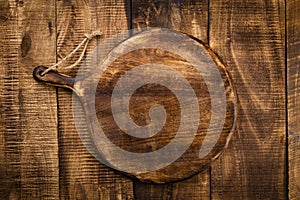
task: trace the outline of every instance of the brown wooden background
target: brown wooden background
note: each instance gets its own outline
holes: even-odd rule
[[[0,164],[0,199],[164,199],[288,199],[300,199],[300,81],[299,77],[300,61],[300,0],[133,0],[0,0]],[[228,66],[239,97],[238,105],[239,115],[236,130],[228,148],[222,157],[213,163],[210,169],[185,181],[166,185],[148,185],[125,177],[104,166],[94,159],[82,144],[75,130],[71,109],[71,94],[68,90],[55,88],[36,82],[32,77],[32,71],[35,66],[42,64],[49,66],[69,54],[80,41],[84,38],[83,34],[99,28],[104,32],[104,37],[108,37],[125,29],[157,26],[169,28],[187,33],[208,43]],[[105,38],[94,40],[90,45],[88,51]]]

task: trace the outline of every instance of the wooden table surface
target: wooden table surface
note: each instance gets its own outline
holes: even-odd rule
[[[0,0],[0,168],[0,199],[164,199],[300,199],[300,101],[298,77],[300,66],[300,0],[231,0],[51,0]],[[144,27],[163,27],[187,33],[209,44],[227,66],[238,94],[238,113],[237,126],[229,145],[222,157],[215,161],[209,169],[184,181],[163,185],[154,185],[138,182],[108,168],[93,157],[82,143],[76,131],[72,113],[72,96],[70,91],[36,82],[32,76],[33,69],[40,64],[50,66],[70,53],[84,38],[84,34],[100,28],[104,37],[91,41],[87,53],[106,38],[128,29]],[[74,71],[67,69],[64,73],[74,76]]]

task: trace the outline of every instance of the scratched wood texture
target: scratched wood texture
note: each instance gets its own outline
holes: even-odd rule
[[[299,175],[300,171],[299,136],[299,108],[298,82],[300,26],[300,0],[250,0],[130,0],[34,0],[0,0],[0,162],[0,199],[7,199],[288,199],[299,199],[300,195]],[[67,55],[84,39],[84,33],[100,28],[106,38],[120,31],[135,28],[150,27],[152,26],[164,27],[187,33],[209,44],[218,54],[228,67],[239,98],[237,128],[227,150],[221,158],[214,162],[211,168],[185,181],[164,185],[144,184],[124,176],[102,165],[85,148],[76,132],[72,112],[72,96],[68,90],[55,88],[36,82],[32,77],[32,69],[41,64],[49,66]],[[90,43],[88,53],[104,39],[98,38]],[[66,74],[75,75],[75,71],[65,71]],[[81,128],[85,129],[84,122]]]
[[[90,153],[82,143],[77,133],[77,129],[87,130],[86,124],[82,123],[79,127],[75,127],[73,118],[72,105],[72,96],[69,90],[59,89],[58,92],[59,136],[60,174],[60,199],[133,199],[133,183],[129,178],[122,176],[100,163]],[[128,29],[127,13],[129,10],[130,3],[126,1],[120,0],[113,1],[109,0],[99,0],[87,2],[80,0],[73,0],[69,1],[57,1],[57,52],[60,57],[65,57],[85,38],[84,34],[92,31],[98,29],[102,31],[104,36],[97,40],[93,40],[90,44],[87,54],[100,42],[105,38],[113,35],[120,31]],[[64,72],[75,76],[76,70]],[[73,60],[71,58],[67,63],[73,63],[76,59],[76,54]],[[75,109],[82,110],[80,104]],[[82,111],[82,121],[86,120]]]
[[[0,28],[0,64],[1,68],[0,79],[0,173],[0,195],[1,199],[57,199],[59,194],[58,142],[57,133],[57,116],[56,95],[55,88],[50,88],[44,85],[39,84],[32,80],[32,67],[40,62],[50,64],[55,62],[56,41],[55,18],[55,1],[39,0],[39,6],[29,1],[13,1],[1,1]]]
[[[286,194],[285,163],[286,138],[285,81],[285,48],[284,44],[285,38],[285,8],[284,1],[269,0],[265,1],[256,0],[248,1],[227,1],[210,1],[210,46],[220,55],[222,60],[227,64],[238,94],[238,109],[237,128],[228,149],[220,159],[212,165],[211,184],[212,199],[284,199]]]
[[[288,1],[286,5],[287,11],[286,19],[287,41],[287,73],[288,103],[288,146],[289,150],[288,155],[289,185],[289,195],[290,199],[295,199],[299,198],[300,194],[300,180],[299,182],[300,174],[300,125],[299,121],[300,117],[300,108],[299,104],[300,100],[299,89],[300,88],[299,81],[300,54],[300,0],[294,0],[292,1]]]

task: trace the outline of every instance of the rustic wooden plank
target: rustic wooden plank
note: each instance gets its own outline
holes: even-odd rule
[[[185,1],[181,0],[169,0],[165,1],[157,0],[149,0],[145,1],[139,0],[132,0],[132,17],[133,28],[158,27],[168,28],[174,30],[183,32],[191,35],[207,43],[208,39],[207,35],[208,31],[208,1],[189,0]]]
[[[162,1],[158,0],[152,1],[132,0],[132,16],[133,28],[158,27],[168,28],[189,34],[205,42],[208,42],[207,34],[208,28],[208,1],[198,1],[194,0],[182,1],[174,0]],[[135,195],[136,199],[210,199],[210,174],[208,169],[200,174],[181,182],[164,185],[153,185],[141,183],[136,181],[135,184]]]
[[[288,142],[289,182],[289,199],[295,199],[299,198],[300,194],[300,155],[299,151],[300,147],[300,125],[299,121],[300,115],[300,108],[299,104],[300,100],[299,89],[300,87],[298,82],[299,78],[300,50],[300,0],[295,0],[291,1],[287,1],[286,9],[286,18],[287,40],[287,64],[288,98]]]
[[[237,0],[233,1],[212,1],[210,3],[210,45],[221,57],[228,66],[238,95],[238,110],[237,127],[229,146],[222,157],[212,165],[212,175],[211,190],[213,199],[284,199],[286,194],[285,187],[285,135],[285,84],[284,41],[284,1],[269,0],[265,1],[254,0],[246,1]]]
[[[171,183],[166,185],[162,185],[146,184],[138,182],[135,182],[135,198],[138,200],[140,199],[145,200],[150,200],[173,199],[210,199],[210,190],[209,186],[210,184],[210,180],[209,171],[205,171],[198,175],[196,175],[184,181],[179,182],[175,183]]]
[[[91,155],[80,139],[75,126],[72,111],[72,99],[71,92],[60,88],[58,93],[59,99],[59,116],[60,172],[60,193],[62,199],[133,199],[133,185],[131,180],[115,172],[102,164]],[[58,40],[57,47],[58,54],[63,57],[69,54],[84,38],[84,34],[100,28],[103,33],[102,39],[94,39],[89,45],[87,55],[97,45],[97,41],[101,43],[105,37],[111,36],[115,34],[119,31],[128,29],[128,19],[125,12],[129,12],[129,1],[117,0],[118,1],[102,0],[90,1],[74,0],[69,1],[59,1],[57,5]],[[75,109],[81,110],[83,123],[78,128],[87,131],[84,114],[79,103]],[[66,71],[64,72],[70,75],[75,75],[76,70]],[[75,58],[70,60],[70,64],[78,58],[79,53],[74,56]]]
[[[36,82],[31,75],[34,67],[40,64],[49,64],[55,62],[56,58],[55,11],[55,1],[39,0],[34,2],[26,1],[11,1],[1,1],[0,6],[0,71],[0,103],[1,107],[0,116],[0,157],[1,161],[0,166],[0,193],[1,199],[59,199],[58,155],[56,103],[56,90]]]

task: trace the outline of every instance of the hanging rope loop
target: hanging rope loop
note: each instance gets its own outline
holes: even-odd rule
[[[83,58],[88,46],[89,42],[90,41],[95,37],[103,35],[101,34],[103,33],[99,30],[96,30],[89,34],[86,33],[85,35],[85,39],[68,55],[64,58],[55,64],[46,69],[41,75],[43,76],[44,75],[50,71],[56,71],[61,68],[62,63],[64,62],[71,57],[84,45],[84,47],[80,56],[75,63],[64,68],[69,69],[71,69],[79,64]]]

